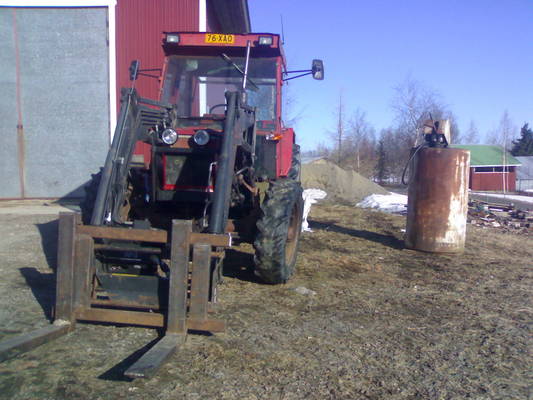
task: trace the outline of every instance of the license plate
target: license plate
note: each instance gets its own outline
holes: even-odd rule
[[[205,38],[205,43],[229,44],[233,44],[235,39],[234,35],[230,34],[216,34],[206,33]]]

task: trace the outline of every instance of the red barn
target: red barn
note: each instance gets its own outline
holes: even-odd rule
[[[454,145],[452,147],[471,151],[470,179],[469,188],[474,191],[505,191],[512,192],[516,190],[516,168],[522,164],[508,152],[504,151],[500,146],[490,145]]]

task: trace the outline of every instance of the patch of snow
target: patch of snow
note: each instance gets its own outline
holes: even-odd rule
[[[531,203],[533,204],[533,197],[528,196],[500,194],[496,193],[475,192],[473,192],[474,194],[481,195],[486,195],[490,197],[501,198],[505,198],[505,199],[517,201]]]
[[[300,286],[293,289],[296,293],[303,295],[307,295],[312,296],[316,295],[316,292],[312,290],[302,286]]]
[[[325,191],[318,189],[309,189],[305,189],[302,194],[304,202],[303,216],[302,227],[302,232],[313,232],[309,227],[307,219],[309,213],[312,205],[318,202],[318,200],[324,199],[327,195]]]
[[[405,213],[407,210],[407,195],[404,195],[390,192],[388,195],[373,194],[365,198],[360,202],[356,204],[357,207],[364,208],[369,208],[389,213]]]

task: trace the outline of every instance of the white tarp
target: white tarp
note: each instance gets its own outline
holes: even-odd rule
[[[314,189],[305,189],[302,195],[304,202],[303,216],[302,227],[302,232],[311,232],[313,231],[309,228],[307,218],[311,208],[311,205],[316,203],[320,200],[325,198],[328,194],[324,191],[319,189]]]

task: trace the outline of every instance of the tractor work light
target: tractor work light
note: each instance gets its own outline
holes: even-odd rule
[[[177,141],[178,137],[178,135],[176,131],[170,128],[166,128],[161,134],[161,139],[165,144],[169,145],[173,145]]]
[[[209,141],[210,140],[210,136],[208,132],[204,130],[198,130],[193,136],[193,140],[197,145],[202,146],[206,145]]]
[[[258,44],[261,45],[268,46],[272,45],[273,42],[273,38],[270,36],[259,36],[259,39]]]
[[[167,43],[171,43],[178,44],[180,40],[180,39],[178,34],[167,34],[166,37],[166,41]]]

